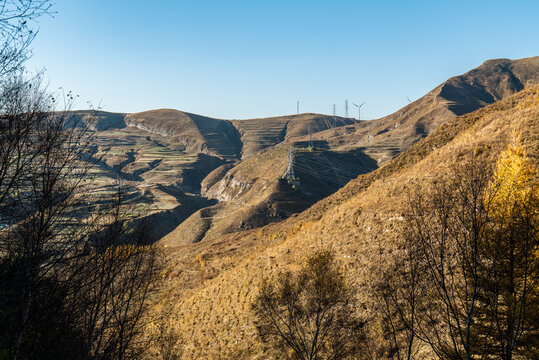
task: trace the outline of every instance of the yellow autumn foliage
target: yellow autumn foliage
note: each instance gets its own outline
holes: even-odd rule
[[[503,223],[518,215],[518,211],[532,211],[532,217],[539,215],[537,207],[526,210],[522,207],[526,204],[536,204],[539,199],[537,182],[535,169],[528,159],[527,155],[522,146],[511,144],[501,155],[498,159],[493,177],[488,186],[488,196],[485,196],[485,207],[490,216],[498,223]]]

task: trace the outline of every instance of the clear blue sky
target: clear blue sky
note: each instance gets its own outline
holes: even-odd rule
[[[296,100],[300,100],[300,112],[332,113],[332,105],[337,103],[337,115],[344,115],[344,99],[354,102],[366,102],[361,117],[376,118],[388,114],[407,104],[407,97],[414,100],[448,78],[465,72],[491,58],[519,58],[539,55],[539,0],[439,1],[356,1],[252,0],[248,1],[194,0],[187,1],[91,0],[54,0],[57,13],[53,19],[44,18],[39,21],[40,32],[33,45],[34,55],[27,65],[30,70],[46,68],[45,79],[52,91],[61,86],[81,96],[77,108],[87,108],[86,101],[101,105],[106,111],[133,112],[167,107],[226,119],[260,117],[296,113]],[[350,106],[351,115],[357,114]]]

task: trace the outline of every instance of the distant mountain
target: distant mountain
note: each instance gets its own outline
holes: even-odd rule
[[[254,228],[286,218],[336,191],[360,174],[367,173],[386,163],[432,132],[442,124],[455,116],[470,112],[518,92],[526,86],[539,81],[539,57],[519,60],[491,60],[465,74],[451,78],[421,98],[389,116],[376,120],[360,122],[339,120],[337,128],[331,126],[332,119],[326,116],[311,114],[252,120],[232,121],[240,131],[243,144],[243,153],[252,156],[236,165],[224,165],[208,175],[202,184],[203,195],[222,202],[210,209],[201,210],[166,238],[165,242],[169,244],[202,241],[237,231]],[[294,144],[299,149],[294,164],[295,172],[301,184],[301,193],[290,193],[287,188],[279,185],[279,179],[283,174],[288,163],[288,146]],[[307,147],[310,127],[316,152],[301,150]],[[193,226],[193,219],[198,219],[204,226]],[[262,149],[276,144],[281,144],[261,152]],[[199,227],[196,232],[190,231],[194,227]]]
[[[257,153],[261,150],[301,136],[309,136],[309,133],[315,134],[322,131],[356,123],[355,119],[309,113],[303,114],[266,118],[243,120],[235,120],[233,123],[240,133],[243,144],[243,149],[242,153],[243,157],[251,156]]]
[[[131,199],[128,205],[139,208],[141,213],[151,217],[154,224],[156,235],[163,236],[174,229],[193,213],[202,208],[207,213],[223,213],[217,209],[226,208],[228,212],[231,206],[215,205],[216,210],[204,209],[223,199],[218,190],[206,191],[200,187],[203,183],[206,188],[210,180],[203,181],[207,175],[219,182],[225,198],[229,192],[228,185],[243,181],[246,187],[238,200],[243,202],[247,193],[253,203],[252,211],[231,214],[223,231],[234,231],[239,228],[248,228],[283,219],[304,209],[315,201],[333,192],[363,171],[354,169],[354,156],[333,156],[338,168],[344,163],[342,174],[316,191],[316,196],[306,199],[285,189],[287,185],[275,185],[285,170],[273,166],[258,154],[265,149],[273,152],[273,147],[282,143],[291,137],[313,133],[333,127],[353,124],[355,120],[316,114],[304,114],[247,120],[222,120],[170,109],[161,109],[132,114],[112,113],[100,111],[75,111],[70,113],[69,125],[76,126],[85,124],[95,132],[95,140],[87,160],[95,163],[93,183],[98,201],[104,201],[110,188],[120,179],[127,183]],[[228,174],[227,179],[237,174],[235,181],[225,182],[215,176],[223,169],[229,170],[236,165],[242,165]]]
[[[242,145],[240,136],[237,130],[230,121],[217,119],[170,109],[161,109],[126,115],[126,124],[158,135],[175,138],[186,146],[187,152],[193,153],[202,152],[217,156],[221,156],[227,158],[236,158],[240,156]]]
[[[422,97],[392,114],[376,120],[357,122],[352,119],[312,113],[266,118],[239,120],[223,120],[171,109],[161,109],[129,114],[82,111],[73,112],[80,118],[94,117],[93,127],[99,131],[133,127],[158,135],[173,138],[184,145],[189,153],[204,153],[229,159],[241,159],[257,154],[260,150],[285,142],[291,143],[308,141],[309,134],[326,147],[340,149],[361,148],[380,163],[387,161],[433,131],[440,125],[452,117],[468,113],[516,93],[528,85],[539,82],[539,56],[517,60],[502,59],[488,60],[478,67],[464,74],[451,78],[438,86]]]
[[[176,139],[178,143],[184,144],[188,153],[205,153],[230,159],[241,159],[255,154],[261,150],[276,145],[291,138],[355,123],[355,119],[309,113],[267,118],[263,118],[240,120],[222,120],[172,109],[159,109],[136,113],[124,114],[99,111],[79,111],[73,112],[73,117],[82,120],[91,120],[91,127],[99,131],[132,127],[136,128],[158,135]]]
[[[331,147],[342,148],[363,148],[365,152],[377,160],[382,164],[409,148],[412,144],[431,133],[444,122],[454,117],[468,113],[512,95],[530,85],[539,83],[539,56],[517,60],[502,59],[488,60],[478,67],[462,75],[453,77],[438,86],[419,99],[402,108],[394,113],[380,119],[355,124],[353,128],[349,127],[317,133],[313,138],[329,141]]]
[[[388,162],[452,118],[468,113],[511,95],[534,83],[539,83],[539,57],[517,60],[500,59],[487,61],[477,68],[448,80],[417,100],[394,113],[377,120],[357,122],[353,119],[311,113],[265,118],[241,120],[223,120],[171,109],[161,109],[129,114],[81,111],[71,113],[76,121],[87,121],[97,133],[98,140],[95,147],[95,158],[104,157],[99,163],[99,186],[105,190],[118,176],[131,184],[135,199],[141,198],[151,208],[150,215],[166,214],[166,226],[155,221],[161,235],[165,235],[179,225],[178,231],[166,238],[170,244],[203,241],[234,232],[260,227],[272,222],[280,221],[305,209],[321,199],[333,193],[358,176],[372,171]],[[288,165],[288,152],[291,145],[296,147],[296,156],[292,167],[300,183],[299,191],[293,191],[287,183],[281,179]],[[315,149],[306,149],[311,141]],[[195,198],[186,199],[182,192]]]

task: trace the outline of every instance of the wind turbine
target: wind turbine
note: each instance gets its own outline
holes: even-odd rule
[[[360,121],[360,111],[361,107],[367,102],[364,102],[360,105],[358,105],[354,103],[351,103],[358,108],[358,121]]]

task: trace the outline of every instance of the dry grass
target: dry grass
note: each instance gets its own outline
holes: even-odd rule
[[[183,334],[183,357],[187,359],[202,358],[214,359],[265,358],[264,350],[255,335],[255,330],[251,322],[250,303],[262,277],[283,269],[296,267],[315,249],[321,247],[334,249],[346,272],[360,289],[358,298],[362,318],[372,319],[376,306],[371,297],[370,285],[381,269],[392,261],[392,255],[398,248],[399,239],[395,230],[401,221],[401,208],[410,184],[425,181],[449,169],[465,153],[476,150],[493,160],[511,139],[514,131],[520,132],[531,159],[537,164],[539,147],[539,87],[531,87],[512,97],[470,114],[453,119],[396,159],[373,173],[361,176],[338,192],[304,212],[279,223],[271,224],[263,228],[235,233],[199,243],[168,247],[170,276],[159,300],[159,304],[174,303],[176,307],[174,327]],[[376,323],[370,322],[372,336],[377,336]],[[204,260],[204,268],[196,257]]]

